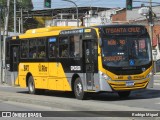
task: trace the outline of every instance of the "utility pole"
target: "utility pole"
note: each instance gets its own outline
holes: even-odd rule
[[[149,8],[150,8],[149,13],[149,32],[151,41],[152,51],[155,49],[153,45],[153,28],[154,24],[153,17],[152,12],[153,14],[152,9],[152,0],[149,0],[149,5],[150,3]],[[153,61],[153,74],[155,74],[156,70],[156,63],[154,59]],[[151,87],[153,87],[154,81],[154,77],[152,77],[152,79],[150,83],[151,85]],[[153,57],[154,57],[154,56],[153,55]]]
[[[16,0],[14,0],[14,33],[16,33]]]
[[[1,15],[2,11],[1,13],[2,9],[2,6],[0,4],[0,85],[2,82],[2,43],[1,30],[2,25],[1,24]]]
[[[149,31],[151,42],[152,48],[153,50],[153,25],[154,25],[153,21],[152,8],[152,0],[149,0],[150,3],[149,8],[150,8],[149,13]]]
[[[2,78],[3,76],[2,82],[5,83],[5,79],[6,65],[6,55],[5,57],[6,49],[6,38],[8,34],[8,27],[9,15],[10,1],[11,0],[7,0],[7,9],[5,19],[4,33],[3,42],[3,71],[2,76],[3,74]]]
[[[139,9],[138,13],[139,11],[139,14],[143,15],[144,17],[145,15],[148,21],[149,31],[150,38],[151,42],[150,40],[152,49],[151,53],[152,52],[153,53],[153,49],[154,51],[155,49],[153,46],[153,29],[154,23],[153,16],[152,12],[153,14],[152,9],[152,0],[149,0],[148,4],[149,2],[149,7],[144,7],[143,5],[141,9]],[[156,61],[155,63],[156,59],[155,58],[156,56],[155,55],[157,54],[151,54],[153,55],[153,66],[154,64],[152,72],[154,74],[156,71]],[[149,83],[149,87],[152,87],[153,89],[154,79],[152,74],[152,77]]]
[[[152,49],[153,50],[155,50],[155,47],[153,45],[153,29],[154,23],[153,16],[152,12],[153,14],[152,7],[152,0],[149,0],[150,4],[149,18],[149,32],[151,41]],[[156,55],[153,55],[154,60],[153,58],[154,69],[153,72],[156,73],[156,61],[155,63],[156,59]]]
[[[78,7],[76,3],[71,0],[61,0],[63,1],[70,2],[74,4],[76,9],[77,22],[77,27],[79,27],[79,20],[78,15],[79,17],[78,13],[79,15],[78,11]]]
[[[21,33],[23,33],[23,8],[21,6],[20,10],[21,14]]]

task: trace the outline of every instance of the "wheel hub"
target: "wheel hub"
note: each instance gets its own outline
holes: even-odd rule
[[[76,87],[76,91],[78,96],[82,93],[82,86],[79,82]]]
[[[30,91],[33,91],[33,83],[30,83],[29,86]]]

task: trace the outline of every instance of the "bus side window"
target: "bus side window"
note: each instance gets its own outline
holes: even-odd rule
[[[21,42],[21,58],[28,58],[28,47],[29,49],[28,45],[29,47],[28,42],[29,44],[28,40],[24,40],[22,41]]]
[[[41,38],[37,39],[37,46],[38,44],[37,48],[38,46],[38,51],[36,52],[38,52],[37,56],[40,60],[41,59],[46,57],[46,46],[45,39]]]
[[[80,55],[80,36],[78,35],[73,35],[75,36],[71,36],[70,39],[70,48],[69,53],[70,51],[70,57],[79,57]]]
[[[51,37],[50,39],[49,37],[49,56],[50,58],[54,58],[57,57],[58,49],[57,51],[56,38],[55,37]]]
[[[60,57],[68,57],[68,45],[60,45]]]
[[[143,39],[141,40],[139,40],[138,43],[138,55],[141,59],[141,57],[144,58],[145,57],[146,59],[147,55],[146,57],[147,53],[147,47],[145,43],[145,40]]]
[[[37,50],[36,41],[38,41],[34,39],[30,39],[29,42],[29,57],[30,59],[37,58]]]
[[[71,36],[70,39],[70,57],[75,57],[75,43],[74,36]]]
[[[68,55],[69,50],[68,37],[63,37],[59,39],[59,56],[63,58],[64,57],[68,57],[69,53]]]

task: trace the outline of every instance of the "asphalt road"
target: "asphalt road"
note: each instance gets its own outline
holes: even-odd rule
[[[86,112],[84,111],[109,111],[109,113],[112,111],[155,111],[160,110],[160,86],[156,85],[153,89],[143,90],[134,91],[129,98],[125,99],[120,99],[118,95],[116,93],[90,94],[87,100],[79,100],[75,99],[73,95],[69,93],[48,91],[45,94],[41,95],[32,95],[28,94],[28,89],[24,89],[17,87],[4,86],[0,85],[0,111],[53,111],[81,111],[77,113],[69,113],[72,117],[76,115],[78,116],[82,114],[82,116],[94,116],[91,118],[84,118],[87,119],[93,119],[91,120],[97,119],[94,117],[99,117],[99,113],[98,115],[94,113]],[[58,117],[57,119],[63,119],[62,116],[68,113],[58,112],[60,113],[56,113]],[[137,120],[137,118],[133,118],[126,117],[120,119],[133,120]],[[110,118],[106,118],[109,119],[117,119],[116,117],[112,117]],[[68,117],[64,119],[75,119],[73,118]],[[153,118],[156,120],[160,120],[160,118]],[[100,119],[106,119],[101,116]],[[139,119],[144,119],[142,118],[138,118]],[[104,115],[103,113],[104,117],[107,117]],[[48,118],[46,119],[50,119],[52,118]],[[48,113],[51,114],[53,113]],[[36,119],[38,118],[33,118]],[[81,118],[76,118],[79,119]]]
[[[113,117],[115,118],[111,117],[64,117],[61,115],[61,111],[62,111],[63,113],[64,109],[59,109],[45,106],[37,105],[32,104],[24,103],[9,101],[0,100],[0,111],[2,111],[3,113],[3,117],[0,117],[0,120],[83,120],[81,119],[86,120],[118,120],[116,119],[123,120],[132,120],[132,119],[128,117],[123,118],[117,117]],[[54,110],[55,112],[60,111],[60,112],[56,113],[58,117],[43,117],[43,114],[41,112],[42,110],[45,111],[49,114],[53,113],[55,114]],[[32,113],[40,113],[37,118],[31,117],[23,117],[24,114],[27,116],[30,116],[27,114],[31,114]],[[4,111],[6,114],[6,112],[11,113],[9,114],[13,117],[6,116],[8,117],[4,116]],[[19,113],[23,114],[18,117],[15,116],[18,115],[14,113]],[[77,115],[80,116],[80,112],[79,112],[75,114],[79,114]],[[52,112],[50,113],[48,113],[50,111]],[[75,113],[71,113],[73,114]],[[84,116],[84,114],[82,115]],[[72,115],[74,116],[76,115]],[[93,114],[92,116],[94,116]],[[41,117],[42,116],[42,119]]]
[[[43,111],[53,111],[51,112],[58,110],[50,107],[48,107],[37,105],[29,104],[25,103],[21,103],[10,101],[1,101],[0,99],[0,105],[1,111],[9,111],[8,113],[12,112],[11,113],[12,118],[8,117],[10,116],[7,117],[3,115],[4,116],[0,118],[0,120],[9,120],[7,119],[16,120],[75,120],[75,119],[79,120],[83,119],[84,120],[98,120],[96,119],[104,120],[108,120],[112,119],[113,120],[117,120],[116,116],[115,118],[107,117],[109,118],[103,117],[99,117],[101,118],[95,117],[86,117],[88,118],[84,117],[43,117],[43,115],[41,119],[41,114],[43,113],[39,112],[40,113],[37,118],[32,117],[28,118],[29,117],[23,117],[23,114],[22,117],[18,117],[14,116],[17,115],[14,113],[21,113],[27,115],[25,116],[29,116],[29,114],[33,113],[37,113],[37,111],[39,111],[43,109]],[[61,112],[60,111],[57,115],[57,116],[61,116]],[[122,118],[125,120],[125,119],[128,120],[128,118]],[[120,119],[122,119],[121,117]]]

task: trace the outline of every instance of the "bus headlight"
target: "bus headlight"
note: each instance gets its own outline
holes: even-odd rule
[[[149,78],[153,77],[153,72],[150,72],[147,76],[147,78]]]
[[[100,72],[101,79],[107,80],[111,80],[111,78],[107,75],[100,71],[99,74]]]

